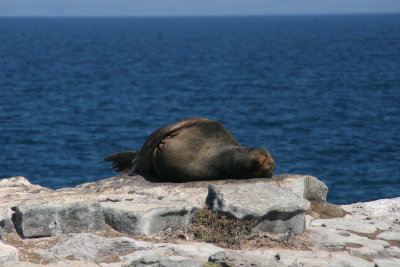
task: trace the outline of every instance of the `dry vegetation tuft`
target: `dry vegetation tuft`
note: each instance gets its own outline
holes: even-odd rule
[[[195,240],[211,243],[215,243],[224,247],[240,249],[246,239],[246,237],[250,235],[255,222],[251,220],[243,220],[228,218],[227,216],[212,212],[211,210],[205,208],[198,211],[193,218],[193,225],[189,229]]]
[[[222,247],[234,249],[259,248],[283,248],[305,250],[310,249],[310,243],[307,241],[306,234],[295,236],[289,232],[284,234],[277,235],[258,231],[253,229],[257,222],[251,220],[233,219],[221,214],[215,213],[206,208],[198,210],[194,216],[192,225],[184,229],[167,229],[157,236],[157,239],[164,242],[173,242],[180,239],[212,243]]]

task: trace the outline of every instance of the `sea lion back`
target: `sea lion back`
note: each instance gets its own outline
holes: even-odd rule
[[[230,132],[222,125],[215,121],[202,119],[197,121],[189,126],[180,128],[176,130],[171,134],[167,136],[153,149],[152,160],[153,171],[160,177],[164,179],[179,181],[211,179],[217,177],[218,173],[214,167],[213,157],[219,152],[222,147],[231,146],[239,146],[239,144]]]

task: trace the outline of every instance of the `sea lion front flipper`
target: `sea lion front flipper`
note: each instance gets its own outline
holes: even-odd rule
[[[186,119],[174,124],[163,127],[157,130],[150,135],[145,142],[140,151],[132,163],[132,167],[130,173],[131,174],[137,171],[153,171],[152,164],[152,154],[154,150],[166,137],[175,135],[177,131],[185,128],[190,127],[197,123],[205,121],[211,121],[203,118],[194,117],[192,118]]]
[[[132,151],[128,151],[115,153],[108,156],[104,158],[104,161],[112,161],[112,164],[111,169],[116,169],[116,171],[121,172],[130,170],[132,167],[132,162],[136,157],[138,155],[139,151],[133,150]]]

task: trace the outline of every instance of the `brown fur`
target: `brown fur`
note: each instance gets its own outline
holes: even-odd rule
[[[133,151],[115,153],[105,158],[106,161],[113,161],[113,167],[120,171],[128,169],[130,173],[150,173],[163,181],[192,181],[231,178],[236,179],[262,177],[271,177],[274,169],[274,160],[268,151],[264,149],[242,147],[230,132],[218,122],[202,118],[190,118],[159,129],[149,136],[139,152]]]

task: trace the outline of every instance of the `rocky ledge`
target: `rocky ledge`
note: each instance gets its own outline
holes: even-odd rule
[[[31,184],[25,177],[0,178],[0,266],[400,266],[400,197],[350,205],[335,206],[326,202],[328,189],[324,183],[312,176],[296,175],[278,175],[270,179],[226,180],[182,183],[152,183],[140,176],[119,175],[103,180],[72,187],[54,190]]]

